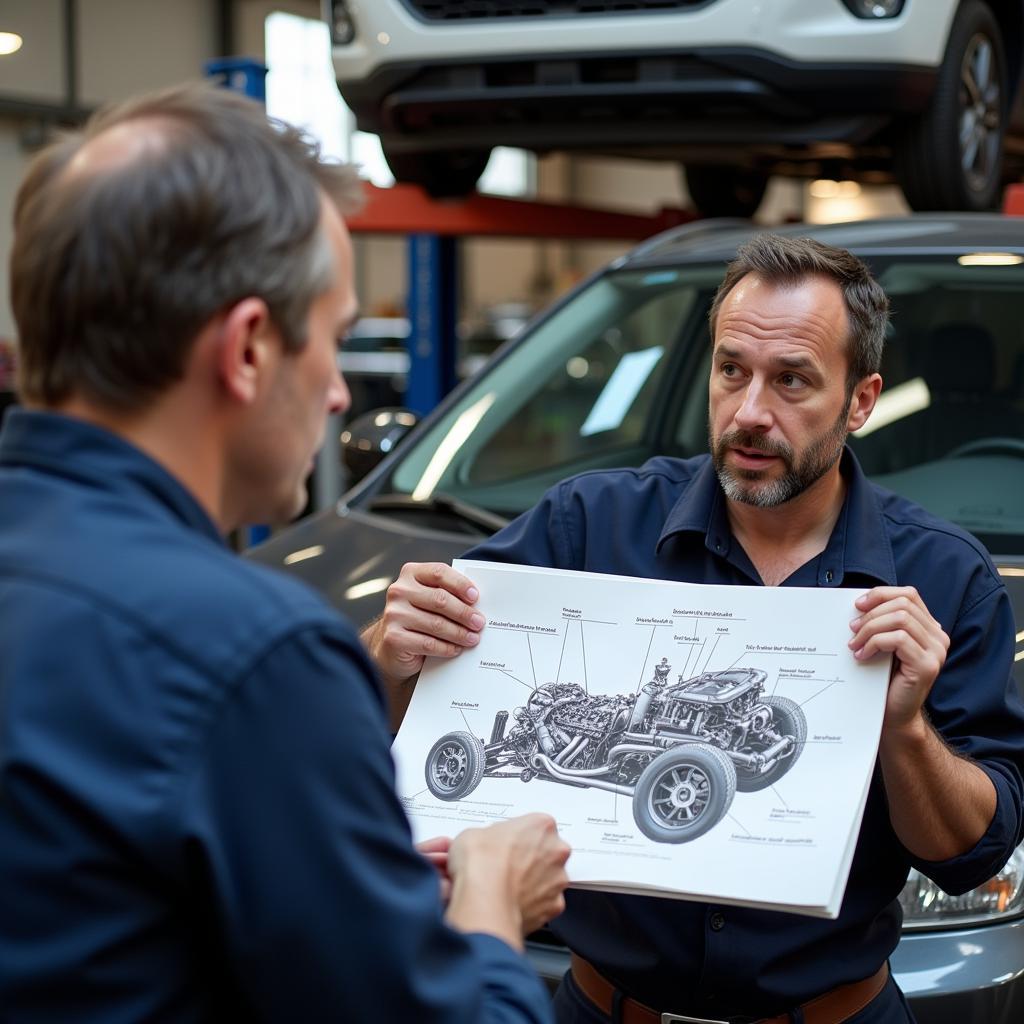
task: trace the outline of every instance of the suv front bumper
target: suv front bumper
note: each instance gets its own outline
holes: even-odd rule
[[[608,148],[609,139],[622,149],[654,153],[682,145],[753,145],[798,146],[824,141],[858,144],[869,140],[895,116],[914,113],[926,107],[935,85],[937,71],[916,65],[842,64],[799,64],[764,51],[708,49],[668,55],[617,51],[605,54],[529,55],[490,61],[445,61],[387,65],[363,80],[339,83],[346,101],[355,113],[360,129],[378,134],[391,152],[512,145],[541,151],[556,148]]]
[[[335,45],[333,52],[336,77],[346,87],[390,66],[512,60],[525,53],[554,59],[568,50],[592,56],[618,51],[670,56],[684,50],[756,48],[790,62],[813,64],[913,65],[937,69],[944,55],[951,22],[959,0],[910,0],[898,17],[887,19],[858,19],[838,0],[712,0],[693,8],[524,17],[476,18],[436,22],[419,16],[402,0],[335,0],[344,4],[354,35],[348,43]]]

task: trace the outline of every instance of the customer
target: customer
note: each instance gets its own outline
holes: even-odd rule
[[[762,234],[744,248],[730,267],[711,310],[710,454],[687,460],[656,458],[640,468],[586,473],[555,486],[539,504],[472,552],[468,557],[713,584],[871,588],[851,606],[851,648],[859,659],[894,656],[878,759],[842,909],[835,922],[751,909],[592,892],[573,892],[555,930],[577,955],[555,1002],[559,1022],[598,1022],[610,1019],[656,1024],[664,1011],[699,1020],[880,1024],[913,1019],[885,966],[901,932],[898,895],[913,865],[954,895],[978,886],[1000,869],[1023,836],[1024,713],[1011,676],[1015,629],[1007,592],[984,550],[972,536],[866,480],[844,439],[868,420],[882,387],[879,369],[888,314],[888,300],[865,266],[850,253],[811,241]],[[448,658],[475,644],[484,623],[471,582],[445,565],[407,565],[389,592],[386,612],[364,637],[390,683],[399,717],[425,653]]]
[[[0,1016],[4,1022],[174,1021],[537,1022],[548,1019],[547,995],[521,955],[522,934],[561,911],[567,851],[547,816],[533,815],[424,845],[450,876],[450,902],[444,917],[437,873],[415,849],[395,789],[382,700],[371,667],[351,627],[304,586],[232,556],[221,537],[244,523],[286,520],[304,507],[306,479],[329,412],[345,410],[349,395],[337,368],[336,343],[356,316],[351,243],[341,216],[352,209],[360,188],[351,169],[325,164],[299,132],[269,122],[259,106],[226,92],[193,86],[138,99],[95,117],[83,134],[59,142],[36,158],[17,198],[10,290],[20,334],[22,408],[11,411],[0,438]]]

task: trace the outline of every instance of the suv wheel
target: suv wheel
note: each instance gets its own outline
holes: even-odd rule
[[[1007,72],[1001,31],[988,5],[980,0],[967,0],[958,7],[934,95],[928,110],[903,126],[895,142],[895,166],[897,178],[911,207],[916,210],[960,210],[977,211],[995,208],[1000,201],[1003,142],[1008,106]]]
[[[420,185],[432,198],[461,198],[472,193],[490,158],[490,149],[443,152],[397,153],[385,151],[385,158],[396,180],[400,182]]]
[[[768,181],[768,174],[757,170],[725,165],[693,165],[685,168],[686,185],[694,206],[704,217],[734,217],[749,218],[753,216],[764,197]]]

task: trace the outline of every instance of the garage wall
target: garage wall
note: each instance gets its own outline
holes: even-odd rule
[[[88,107],[187,79],[201,77],[203,63],[217,52],[217,3],[212,0],[78,0],[78,101]],[[57,0],[0,0],[0,25],[22,33],[26,41],[20,53],[0,59],[0,96],[60,104],[66,96],[63,68],[63,4]],[[34,149],[50,130],[43,120],[0,120],[0,263],[0,337],[13,338],[14,328],[8,301],[7,264],[10,248],[10,214],[16,190]]]
[[[19,141],[21,127],[16,121],[1,120],[0,125],[0,258],[2,262],[2,272],[0,276],[0,340],[12,341],[16,334],[9,308],[9,294],[7,266],[12,241],[11,210],[17,185],[21,178],[26,164],[26,154]]]
[[[172,84],[184,79],[201,77],[203,64],[216,54],[216,10],[212,0],[100,0],[80,0],[79,32],[80,92],[83,103],[91,106],[139,92]]]

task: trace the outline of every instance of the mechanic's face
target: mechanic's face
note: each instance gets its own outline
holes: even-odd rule
[[[717,321],[709,390],[709,444],[718,477],[728,499],[766,508],[776,507],[800,495],[836,466],[851,425],[851,401],[846,389],[848,319],[840,285],[829,279],[816,276],[790,287],[772,285],[750,273],[737,284],[723,302]]]
[[[266,424],[263,455],[268,487],[266,498],[269,507],[266,522],[286,522],[302,512],[307,500],[306,482],[312,470],[315,455],[322,444],[328,414],[346,411],[350,403],[350,395],[338,368],[337,352],[339,340],[347,331],[356,313],[357,304],[353,284],[351,239],[333,204],[324,201],[321,226],[330,242],[334,263],[334,278],[332,287],[312,302],[307,319],[307,342],[301,350],[294,352],[282,351],[265,406]]]

